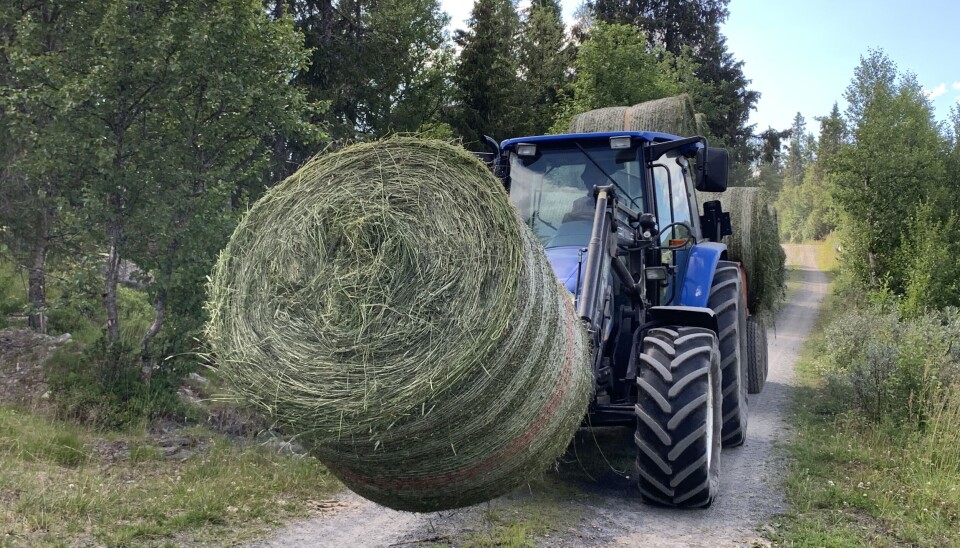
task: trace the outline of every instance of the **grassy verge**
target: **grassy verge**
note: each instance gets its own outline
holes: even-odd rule
[[[817,247],[816,258],[817,265],[819,269],[825,272],[837,272],[839,268],[839,253],[838,248],[840,245],[839,235],[832,233],[823,241],[806,242]]]
[[[847,300],[832,295],[825,302],[815,332],[808,340],[797,366],[800,384],[796,390],[793,421],[796,426],[796,435],[788,449],[791,459],[786,484],[788,501],[794,509],[782,518],[775,541],[786,546],[891,546],[907,545],[936,546],[960,545],[960,477],[955,473],[960,447],[940,446],[932,450],[929,441],[930,431],[908,432],[888,424],[867,421],[850,408],[850,395],[823,382],[821,362],[826,343],[825,328],[843,313]]]
[[[179,545],[209,542],[220,545],[248,539],[288,518],[306,514],[312,498],[321,498],[341,487],[315,459],[280,455],[253,444],[241,450],[236,443],[197,428],[179,433],[196,443],[196,450],[183,458],[165,458],[161,447],[145,436],[110,434],[106,438],[72,423],[50,420],[16,408],[0,407],[0,546],[45,544],[62,545]],[[111,449],[124,446],[122,455]]]

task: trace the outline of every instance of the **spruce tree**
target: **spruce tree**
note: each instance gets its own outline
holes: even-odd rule
[[[462,48],[453,78],[458,97],[458,105],[455,124],[466,146],[473,148],[482,146],[483,135],[489,135],[498,139],[517,135],[524,119],[530,114],[517,106],[520,90],[518,76],[519,62],[518,58],[517,37],[519,29],[519,16],[511,0],[477,0],[469,17],[467,30],[456,32],[455,41]]]
[[[569,79],[572,62],[572,50],[567,45],[559,0],[534,0],[526,11],[521,30],[519,58],[521,79],[520,90],[520,102],[525,111],[519,133],[527,135],[535,135],[545,133],[553,122],[562,89]]]
[[[807,164],[807,152],[808,146],[805,120],[801,113],[797,111],[791,128],[791,132],[787,150],[787,156],[785,166],[785,174],[784,184],[787,186],[793,186],[801,184]]]

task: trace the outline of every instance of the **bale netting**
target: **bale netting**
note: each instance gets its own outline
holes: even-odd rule
[[[722,193],[697,193],[701,213],[703,201],[720,200],[724,211],[730,212],[733,234],[724,238],[731,260],[743,262],[748,282],[748,307],[752,313],[772,313],[778,309],[785,295],[785,255],[780,243],[778,223],[770,205],[771,200],[767,192],[755,187],[731,187]]]
[[[211,281],[207,333],[222,379],[237,398],[260,409],[300,441],[352,490],[387,507],[411,511],[436,511],[475,504],[508,492],[547,470],[564,451],[586,412],[592,381],[586,354],[586,339],[567,292],[560,286],[535,236],[522,223],[501,185],[477,159],[458,147],[436,141],[396,138],[358,145],[314,159],[259,200],[240,223],[214,269]]]
[[[570,125],[570,133],[581,133],[619,131],[647,131],[668,133],[680,136],[691,136],[701,133],[692,99],[686,93],[678,96],[649,101],[628,107],[612,107],[593,110],[574,116]]]

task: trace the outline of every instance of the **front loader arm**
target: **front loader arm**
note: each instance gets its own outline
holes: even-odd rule
[[[577,309],[578,316],[586,323],[592,334],[599,333],[604,315],[606,288],[611,259],[616,254],[611,252],[611,246],[615,252],[616,240],[615,220],[613,214],[616,202],[616,196],[611,185],[595,187],[596,206],[591,237],[587,251],[587,260],[584,269],[582,287]]]

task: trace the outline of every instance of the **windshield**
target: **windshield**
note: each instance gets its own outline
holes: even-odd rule
[[[586,246],[589,242],[596,203],[591,190],[596,186],[615,184],[617,193],[626,204],[639,211],[643,209],[641,169],[636,147],[625,149],[613,149],[605,142],[565,143],[561,146],[539,146],[536,156],[521,157],[514,152],[510,154],[511,200],[518,208],[523,219],[531,228],[546,248],[565,246]]]

